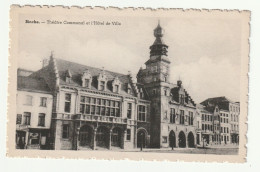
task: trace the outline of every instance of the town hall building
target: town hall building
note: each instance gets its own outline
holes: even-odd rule
[[[136,77],[137,83],[131,73],[123,74],[72,62],[57,58],[52,53],[47,63],[45,61],[42,69],[24,76],[33,80],[44,82],[48,89],[44,92],[48,100],[51,99],[52,106],[48,104],[51,113],[51,117],[45,118],[48,129],[48,133],[42,132],[37,133],[48,136],[48,144],[50,149],[61,150],[67,150],[112,149],[157,148],[179,147],[184,148],[189,147],[193,148],[200,144],[201,138],[201,130],[198,134],[198,125],[197,121],[198,115],[197,106],[183,85],[181,80],[176,81],[176,83],[170,83],[170,65],[173,60],[168,55],[168,47],[163,41],[164,31],[159,23],[154,30],[155,41],[150,47],[150,56],[145,63],[146,69],[140,68]],[[234,130],[228,130],[233,132],[232,138],[233,142],[237,141],[237,118],[233,118],[233,122]],[[22,133],[19,128],[17,139],[23,139],[30,135]],[[219,137],[226,138],[223,133],[215,137],[210,132],[209,140]],[[32,142],[41,144],[40,137],[39,140]],[[35,132],[32,128],[25,131]],[[38,95],[41,97],[35,99],[41,100],[42,95]],[[204,111],[208,113],[208,106]],[[212,129],[213,125],[206,129]],[[210,121],[215,118],[209,117]],[[234,115],[238,116],[235,110]],[[41,114],[44,112],[36,112]]]

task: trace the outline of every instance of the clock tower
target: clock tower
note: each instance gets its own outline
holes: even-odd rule
[[[164,29],[160,26],[160,22],[154,30],[155,41],[150,47],[150,55],[149,59],[145,62],[146,68],[144,69],[140,69],[137,75],[137,82],[143,84],[147,91],[151,102],[151,147],[160,147],[162,140],[161,134],[162,126],[161,124],[167,116],[168,110],[169,109],[168,104],[170,100],[170,89],[171,85],[169,82],[170,65],[170,61],[168,57],[168,46],[164,43],[163,39],[164,33]]]
[[[155,82],[169,82],[169,69],[170,61],[167,54],[168,52],[168,47],[164,42],[162,38],[164,34],[164,29],[160,26],[159,22],[158,25],[154,30],[155,41],[154,41],[153,45],[150,46],[150,57],[147,62],[146,60],[145,66],[146,64],[146,68],[145,70],[141,69],[140,70],[137,77],[138,78],[138,82],[150,83]]]

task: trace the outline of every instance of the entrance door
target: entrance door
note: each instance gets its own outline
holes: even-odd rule
[[[197,138],[196,141],[197,139],[197,144],[200,145],[200,136],[201,135],[197,134]]]
[[[112,132],[111,141],[111,145],[116,147],[120,147],[121,141],[121,132],[120,128],[114,128]]]
[[[86,125],[84,127],[83,125],[80,129],[79,134],[79,138],[80,146],[89,146],[91,145],[92,135],[92,128]]]
[[[96,145],[102,147],[108,148],[109,140],[109,133],[107,128],[102,126],[97,129],[96,138]]]
[[[145,132],[142,130],[140,130],[137,134],[137,147],[139,148],[143,147],[141,148],[144,148],[146,144],[145,137],[146,139]]]
[[[25,147],[25,140],[26,132],[21,131],[17,131],[17,140],[16,141],[18,150],[19,149],[24,149]]]
[[[188,135],[188,147],[193,147],[191,148],[195,147],[194,142],[195,141],[194,136],[192,132],[191,131]]]
[[[186,146],[186,139],[185,135],[183,131],[182,130],[179,134],[178,140],[179,138],[179,147],[181,148],[185,148]]]
[[[169,147],[174,148],[172,147],[176,147],[176,139],[174,131],[171,131],[169,135]]]

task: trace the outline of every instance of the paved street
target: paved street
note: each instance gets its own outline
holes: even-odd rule
[[[216,147],[208,148],[210,147],[204,148],[174,148],[174,150],[173,150],[170,148],[152,149],[143,149],[142,153],[143,152],[147,152],[147,153],[151,152],[166,153],[179,153],[196,154],[209,154],[226,155],[234,155],[238,154],[238,147],[230,146],[226,147],[222,146],[224,147]],[[113,150],[116,151],[133,152],[140,152],[140,149],[134,149],[130,150]]]

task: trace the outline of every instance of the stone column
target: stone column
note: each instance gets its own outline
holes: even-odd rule
[[[125,149],[125,141],[127,130],[126,129],[122,131],[121,138],[121,148],[124,149]]]
[[[188,134],[186,134],[186,148],[188,148],[188,142],[189,144],[188,139]]]
[[[111,150],[111,140],[112,134],[112,130],[109,130],[109,136],[108,145],[108,149]]]
[[[27,149],[29,140],[29,131],[26,131],[25,138],[25,149]]]
[[[96,148],[96,134],[97,130],[96,127],[93,131],[92,142],[92,149],[95,150]]]
[[[80,143],[79,138],[79,133],[80,135],[79,131],[80,133],[80,128],[78,128],[80,127],[76,128],[76,150],[79,150],[79,146],[80,144],[79,141]]]

